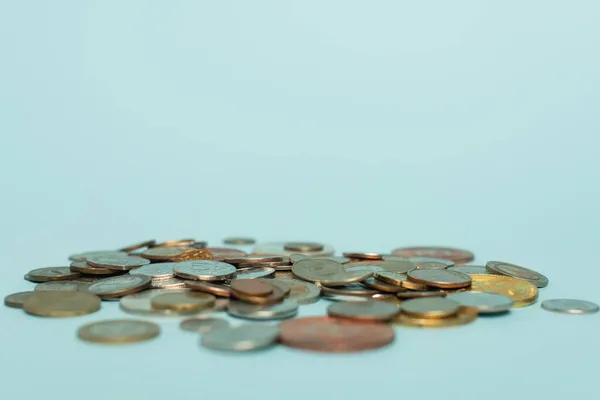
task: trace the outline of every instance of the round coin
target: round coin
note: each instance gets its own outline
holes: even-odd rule
[[[130,271],[130,275],[144,275],[149,277],[153,280],[163,280],[172,279],[174,276],[173,268],[177,264],[173,262],[165,262],[163,263],[157,263],[145,265],[139,268]]]
[[[194,332],[202,334],[215,330],[229,327],[229,323],[226,319],[216,318],[207,317],[205,318],[191,318],[184,320],[180,323],[180,327],[182,330]]]
[[[471,275],[472,281],[470,291],[502,294],[511,298],[514,302],[513,307],[521,307],[529,305],[536,301],[538,294],[537,287],[533,284],[524,280],[501,275],[485,274],[487,275]]]
[[[595,313],[599,311],[599,306],[596,304],[588,301],[573,299],[553,299],[549,300],[542,301],[541,307],[546,310],[556,312],[570,314],[588,314]]]
[[[295,253],[305,253],[301,251],[294,251],[286,250],[285,246],[287,242],[272,242],[270,243],[262,243],[256,244],[253,250],[253,253],[258,254],[281,255],[289,256]],[[323,249],[318,251],[305,252],[306,254],[312,257],[325,257],[332,256],[335,250],[332,246],[327,244],[323,244]]]
[[[260,267],[239,268],[236,272],[236,279],[247,280],[255,279],[260,278],[272,278],[275,274],[275,268],[258,266]]]
[[[440,291],[408,291],[404,292],[400,292],[395,295],[402,300],[418,298],[442,297],[447,296],[447,293]]]
[[[429,298],[417,298],[408,300],[402,303],[401,308],[402,312],[409,315],[420,318],[445,318],[456,314],[460,310],[460,305],[457,301],[442,297],[433,297]]]
[[[90,266],[98,268],[106,268],[111,270],[122,271],[126,271],[146,265],[150,263],[150,261],[146,259],[140,257],[128,256],[124,256],[119,257],[115,256],[94,256],[87,258],[87,262]]]
[[[336,262],[328,260],[316,259],[310,259],[300,260],[293,265],[292,270],[293,274],[301,279],[311,282],[319,282],[327,279],[332,276],[336,276],[343,271],[343,265]]]
[[[37,291],[25,301],[23,307],[26,312],[30,314],[47,317],[71,317],[89,314],[98,311],[101,303],[100,298],[92,294],[88,293],[72,291]]]
[[[447,264],[446,263],[436,262],[432,262],[431,261],[427,262],[415,263],[416,265],[416,269],[433,269],[442,270],[447,268]]]
[[[70,264],[70,271],[78,273],[92,275],[116,275],[120,273],[120,272],[108,269],[109,268],[100,268],[91,266],[87,262],[83,261],[75,261]]]
[[[196,260],[213,260],[213,255],[209,251],[203,248],[193,248],[187,250],[183,253],[179,255],[172,258],[172,261],[177,262],[189,261]]]
[[[246,245],[250,245],[255,243],[255,239],[247,237],[228,237],[223,239],[223,243],[229,245],[241,245],[239,246]]]
[[[373,272],[369,271],[355,271],[349,272],[342,270],[335,274],[331,275],[324,279],[320,279],[320,283],[325,286],[341,286],[346,285],[351,283],[362,282],[373,276]]]
[[[230,258],[246,256],[246,252],[237,249],[231,248],[208,248],[204,249],[211,253],[213,260],[222,261]]]
[[[217,331],[212,331],[203,335],[201,341],[201,345],[211,349],[225,351],[250,351],[264,348],[274,344],[278,337],[279,333],[278,327],[269,325],[255,324],[245,324],[239,326],[222,328]]]
[[[25,279],[34,282],[42,282],[60,280],[72,280],[80,277],[80,274],[76,272],[72,272],[69,267],[49,267],[45,268],[41,268],[32,270],[25,275]]]
[[[493,314],[506,312],[510,310],[514,303],[512,299],[505,295],[495,293],[491,293],[468,291],[450,294],[446,298],[456,301],[463,307],[467,307],[474,308],[480,314]]]
[[[350,259],[374,260],[382,260],[383,258],[382,254],[373,252],[345,252],[344,251],[343,256]]]
[[[273,286],[257,280],[240,280],[236,279],[231,281],[231,290],[236,292],[245,294],[251,296],[267,296],[273,292]]]
[[[25,291],[23,292],[19,292],[11,294],[5,297],[4,304],[9,307],[16,308],[22,308],[26,300],[35,293],[32,291]]]
[[[87,282],[75,281],[50,281],[48,282],[44,282],[37,285],[34,290],[37,291],[81,291],[86,292],[88,289],[91,283]]]
[[[288,261],[288,257],[273,255],[248,255],[244,256],[239,256],[223,259],[224,262],[236,265],[239,264],[257,264],[273,262],[279,262]]]
[[[364,302],[340,302],[334,303],[328,307],[327,311],[329,316],[343,318],[347,318],[366,321],[386,321],[390,320],[400,312],[400,308],[396,305],[391,303],[374,301],[368,301]]]
[[[434,287],[443,288],[461,288],[470,286],[471,282],[471,278],[469,275],[454,271],[442,270],[415,270],[408,272],[407,276],[410,281],[423,284]]]
[[[361,283],[366,287],[388,293],[396,293],[407,290],[400,286],[392,285],[381,281],[374,278],[370,278]]]
[[[89,257],[102,256],[128,256],[127,252],[123,251],[90,251],[76,254],[69,256],[69,260],[74,261],[81,261],[85,262]]]
[[[149,287],[151,283],[151,278],[143,275],[123,275],[119,276],[107,278],[97,281],[89,286],[88,290],[93,293],[103,298],[106,297],[118,297],[141,291]]]
[[[323,352],[351,352],[362,351],[382,347],[394,341],[394,333],[393,328],[386,324],[367,323],[353,320],[327,317],[304,317],[280,323],[280,340],[283,345],[299,349]]]
[[[349,262],[343,265],[344,270],[349,272],[352,271],[370,271],[375,273],[384,272],[393,272],[406,274],[408,272],[416,268],[415,264],[409,261],[396,260],[398,261],[369,261]]]
[[[331,287],[321,286],[321,289],[324,295],[336,295],[359,296],[371,296],[378,293],[378,290],[369,289],[358,283],[357,283],[336,287]]]
[[[140,255],[148,260],[159,261],[173,261],[190,249],[189,247],[179,246],[158,246],[147,249]]]
[[[294,279],[275,278],[271,280],[271,284],[277,284],[278,282],[288,286],[290,288],[290,292],[288,298],[295,301],[300,305],[304,304],[308,304],[316,302],[320,298],[321,289],[317,286],[311,283]]]
[[[220,297],[230,297],[230,287],[228,286],[206,282],[198,281],[191,281],[187,280],[189,281],[185,281],[186,287],[192,290],[197,291],[213,294]]]
[[[152,247],[156,245],[156,240],[149,240],[131,245],[125,247],[120,249],[119,251],[122,252],[130,253],[140,249],[148,247]]]
[[[90,323],[79,328],[78,333],[78,337],[85,341],[100,343],[127,343],[145,341],[157,337],[160,332],[159,326],[155,323],[137,320],[131,320],[124,319],[120,320],[112,320]]]
[[[174,273],[181,278],[188,279],[206,281],[221,281],[233,278],[236,274],[236,268],[232,265],[223,262],[203,260],[199,260],[197,261],[187,261],[179,263],[174,267]]]
[[[168,289],[185,288],[187,281],[182,279],[176,278],[170,279],[152,280],[150,287],[152,289]]]
[[[474,258],[474,254],[468,251],[454,248],[438,247],[426,247],[412,247],[398,248],[392,251],[393,255],[407,258],[416,257],[425,257],[443,259],[452,261],[456,263],[466,263],[472,261]]]
[[[509,276],[514,278],[526,280],[540,288],[546,287],[548,284],[548,279],[543,275],[532,270],[513,264],[497,261],[488,261],[485,268],[491,273]]]
[[[215,304],[215,296],[207,293],[197,292],[169,292],[156,296],[151,299],[151,305],[153,309],[162,310],[169,310],[183,312],[192,312],[211,307]]]
[[[151,302],[153,298],[164,295],[166,290],[148,290],[141,292],[132,294],[120,298],[120,308],[124,311],[133,314],[150,316],[155,317],[179,317],[183,315],[187,316],[194,315],[209,315],[216,311],[218,311],[224,306],[221,304],[215,304],[214,308],[204,309],[192,313],[188,312],[180,312],[172,310],[159,310],[152,308]],[[167,292],[178,292],[185,293],[190,291],[186,289],[174,289]]]
[[[294,301],[286,298],[283,302],[272,305],[261,305],[251,304],[240,301],[230,301],[227,311],[229,315],[240,318],[259,320],[278,319],[290,318],[296,315],[298,307],[298,304]]]
[[[375,279],[388,284],[396,286],[401,287],[403,283],[407,280],[407,275],[405,274],[394,272],[384,271],[375,274]]]
[[[294,252],[312,252],[321,251],[324,249],[324,245],[320,243],[312,242],[286,242],[284,245],[284,250]]]
[[[394,324],[404,326],[424,328],[440,328],[457,326],[466,324],[475,321],[478,315],[477,311],[471,308],[462,308],[454,315],[443,318],[424,318],[418,317],[404,313],[400,313],[393,321]]]
[[[458,265],[456,266],[448,267],[447,270],[450,270],[464,273],[469,275],[476,274],[489,274],[489,273],[485,266],[467,265]]]
[[[448,267],[452,267],[456,264],[452,261],[444,259],[427,257],[412,257],[407,260],[414,263],[414,264],[431,263],[436,263],[445,264],[447,268]]]
[[[196,242],[195,239],[192,239],[188,238],[186,239],[170,240],[156,244],[151,247],[183,247],[190,246]]]
[[[250,295],[244,292],[238,291],[232,287],[231,290],[231,296],[237,299],[248,303],[262,305],[269,305],[282,302],[286,294],[285,290],[289,291],[287,284],[283,289],[278,285],[272,285],[265,282],[258,281],[256,282],[270,287],[272,290],[268,295],[264,296],[254,295]]]

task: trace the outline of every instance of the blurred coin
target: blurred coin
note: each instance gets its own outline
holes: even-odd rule
[[[319,287],[311,283],[294,279],[286,279],[276,278],[271,280],[271,283],[276,284],[279,282],[286,285],[290,288],[290,292],[288,298],[295,301],[300,305],[305,304],[309,304],[318,301],[321,291]]]
[[[183,330],[202,334],[207,333],[211,331],[229,327],[229,323],[226,319],[210,317],[200,318],[196,317],[183,320],[180,324],[180,328]]]
[[[477,311],[471,308],[462,308],[454,315],[443,318],[422,318],[403,313],[400,313],[392,322],[397,325],[425,328],[441,328],[462,325],[475,321],[478,315]]]
[[[466,265],[458,265],[456,266],[448,267],[447,270],[450,270],[464,273],[469,275],[476,274],[490,274],[485,267],[486,266]]]
[[[452,261],[456,263],[466,263],[472,261],[474,258],[474,254],[468,251],[459,249],[442,247],[426,247],[412,247],[398,248],[392,251],[393,255],[407,258],[418,257],[425,257],[443,259]]]
[[[25,301],[23,307],[26,312],[30,314],[47,317],[71,317],[89,314],[99,310],[101,301],[99,297],[90,293],[71,291],[37,291]]]
[[[276,270],[274,277],[274,278],[289,279],[296,279],[295,275],[290,271],[278,271]]]
[[[230,316],[241,318],[258,320],[279,319],[290,318],[296,315],[298,307],[298,305],[294,300],[286,299],[282,302],[277,304],[264,306],[262,305],[251,304],[239,301],[230,301],[227,312]]]
[[[106,250],[102,251],[90,251],[76,254],[69,256],[69,260],[74,261],[81,261],[86,262],[88,257],[99,256],[128,256],[127,252],[123,251],[115,251]]]
[[[150,261],[146,259],[138,257],[126,256],[93,256],[87,258],[87,263],[91,266],[97,268],[106,268],[112,270],[122,271],[126,271],[146,265],[150,263]]]
[[[406,273],[416,268],[416,266],[414,263],[407,261],[360,261],[358,262],[349,262],[343,265],[344,271],[371,271],[375,273],[384,272],[389,272]]]
[[[292,272],[301,279],[311,282],[317,282],[328,279],[329,277],[334,276],[343,271],[342,264],[328,260],[319,260],[310,258],[312,259],[299,260],[292,267]]]
[[[150,287],[152,289],[168,289],[185,288],[187,281],[182,279],[176,278],[172,278],[170,279],[152,280]]]
[[[346,319],[326,317],[305,317],[282,322],[280,326],[280,340],[283,345],[299,349],[323,352],[351,352],[362,351],[382,347],[394,341],[394,331],[388,324],[382,324],[368,323]]]
[[[329,306],[327,310],[329,316],[341,318],[347,318],[365,321],[386,321],[390,320],[400,312],[400,308],[394,304],[384,302],[370,301],[364,302],[336,302]]]
[[[255,239],[247,237],[228,237],[223,239],[223,243],[229,245],[250,245],[255,243]]]
[[[35,293],[32,291],[25,291],[23,292],[19,292],[11,294],[5,297],[4,304],[9,307],[16,308],[23,308],[24,302]]]
[[[87,282],[75,281],[50,281],[41,283],[35,286],[35,291],[81,291],[86,292],[91,284]]]
[[[245,256],[236,256],[229,258],[224,259],[223,261],[234,265],[243,264],[256,264],[272,262],[288,262],[289,258],[284,256],[276,255],[247,255]]]
[[[463,307],[468,307],[476,309],[479,314],[491,314],[508,312],[515,302],[509,297],[503,294],[479,292],[467,291],[465,292],[449,294],[447,298],[458,302]]]
[[[191,281],[187,280],[189,281],[185,281],[186,287],[192,290],[197,291],[214,294],[214,295],[222,297],[230,297],[230,287],[225,285],[199,281]]]
[[[402,286],[402,283],[408,279],[406,274],[402,273],[392,272],[387,271],[383,271],[375,274],[375,279],[382,282],[392,285],[400,287]]]
[[[143,248],[152,247],[156,245],[156,241],[154,240],[148,240],[146,241],[127,246],[118,251],[123,252],[130,253]]]
[[[588,314],[595,313],[599,311],[599,306],[596,304],[588,301],[573,299],[553,299],[549,300],[542,301],[541,307],[546,310],[556,312],[570,314]]]
[[[284,245],[284,250],[294,252],[312,252],[321,251],[324,249],[324,245],[320,243],[312,242],[285,242]]]
[[[201,337],[201,345],[214,350],[229,351],[250,351],[265,348],[275,343],[279,334],[279,328],[271,325],[253,324],[245,324],[243,325],[223,328],[216,331],[208,332]]]
[[[189,261],[196,260],[213,260],[213,255],[209,251],[203,248],[194,248],[185,251],[185,252],[173,258],[172,261],[177,262]]]
[[[139,268],[130,271],[130,275],[144,275],[150,277],[153,281],[158,280],[165,280],[172,279],[174,276],[173,268],[177,264],[173,262],[166,262],[162,263],[156,263],[145,265]]]
[[[151,247],[184,247],[189,246],[195,243],[195,239],[193,239],[187,238],[189,239],[169,240],[164,242],[158,243]]]
[[[403,300],[417,298],[443,297],[447,296],[446,292],[438,291],[408,291],[404,292],[400,292],[395,295],[399,298]]]
[[[434,262],[420,262],[416,263],[415,262],[416,268],[417,269],[433,269],[442,270],[447,268],[447,267],[446,263]]]
[[[335,274],[331,275],[324,279],[320,279],[320,283],[325,286],[343,286],[352,283],[358,282],[362,282],[373,276],[373,272],[369,271],[353,271],[349,272],[342,270]]]
[[[258,280],[254,283],[269,286],[272,290],[270,293],[264,296],[258,295],[251,295],[242,291],[238,291],[232,287],[231,290],[231,297],[241,301],[253,304],[264,305],[269,305],[278,303],[282,302],[286,294],[285,291],[290,289],[287,286],[283,289],[279,286],[269,284],[265,282],[260,282]],[[253,282],[252,280],[247,282]]]
[[[408,280],[414,282],[440,288],[458,288],[471,286],[471,278],[469,275],[454,271],[442,270],[414,270],[407,273]]]
[[[369,296],[360,296],[348,295],[328,294],[323,295],[323,299],[331,301],[352,302],[364,302],[369,301],[373,297]],[[372,295],[375,296],[379,293]]]
[[[222,248],[212,247],[204,249],[211,253],[213,260],[220,261],[236,257],[242,257],[247,255],[247,253],[238,249],[230,248]]]
[[[402,304],[402,300],[398,298],[395,294],[383,294],[379,293],[381,294],[376,294],[370,297],[374,300],[372,301],[380,301],[392,303],[397,305],[398,306]]]
[[[383,256],[379,253],[371,252],[345,252],[344,251],[343,256],[350,259],[372,260],[382,260]]]
[[[205,249],[207,246],[207,242],[205,241],[195,241],[194,243],[187,245],[190,247],[196,249]]]
[[[149,260],[156,261],[173,261],[183,254],[192,248],[181,246],[156,246],[148,249],[141,253],[141,256]]]
[[[438,258],[424,257],[412,257],[407,260],[415,264],[428,263],[438,263],[445,264],[447,268],[448,267],[452,267],[456,264],[452,261]]]
[[[286,242],[273,242],[269,243],[262,243],[256,244],[252,252],[258,254],[283,255],[290,256],[291,254],[300,253],[305,253],[301,251],[291,251],[285,249]],[[306,254],[312,257],[325,257],[332,256],[335,250],[332,246],[327,244],[323,244],[323,249],[318,251],[305,252]]]
[[[236,274],[236,279],[249,280],[259,278],[269,278],[274,277],[275,273],[275,269],[268,267],[253,267],[249,268],[241,268],[237,269]]]
[[[103,276],[108,275],[115,275],[126,272],[124,271],[122,272],[111,270],[107,268],[102,268],[94,267],[90,265],[86,262],[81,262],[75,261],[70,264],[70,270],[73,272],[82,273],[80,274],[99,275]]]
[[[273,286],[263,282],[256,280],[241,280],[235,279],[231,281],[230,287],[232,291],[239,292],[251,296],[267,296],[273,292]]]
[[[371,296],[379,292],[376,290],[366,288],[358,283],[354,283],[348,285],[336,287],[331,287],[321,286],[322,294],[333,295],[341,295],[364,296]]]
[[[42,282],[60,280],[70,280],[77,279],[81,275],[76,272],[72,272],[69,267],[49,267],[36,269],[30,271],[25,275],[25,279],[34,282]]]
[[[118,297],[141,291],[149,287],[151,283],[151,278],[143,275],[123,275],[115,277],[107,278],[98,281],[89,286],[88,290],[102,298],[107,297]]]
[[[159,326],[155,323],[138,320],[129,320],[124,319],[120,320],[109,320],[87,324],[78,329],[78,337],[85,341],[101,343],[123,343],[138,342],[148,340],[157,337],[160,332]]]
[[[548,279],[541,274],[529,269],[513,264],[497,261],[489,261],[486,265],[487,270],[492,273],[509,276],[514,278],[526,280],[540,288],[546,287],[548,284]]]
[[[293,264],[301,260],[312,258],[310,256],[303,254],[294,253],[289,255],[290,262]]]
[[[530,305],[536,301],[538,294],[537,286],[527,281],[502,275],[494,275],[490,274],[484,275],[475,275],[471,275],[472,281],[470,291],[502,294],[511,298],[514,302],[514,308]]]
[[[284,296],[285,297],[286,297],[290,294],[291,288],[290,286],[284,283],[277,279],[273,279],[269,278],[268,279],[262,278],[258,278],[258,281],[271,285],[278,288],[283,292]]]
[[[152,299],[158,296],[165,294],[165,290],[158,290],[149,290],[125,296],[120,299],[120,308],[124,311],[133,314],[143,315],[155,317],[177,317],[194,315],[195,316],[208,316],[216,311],[220,311],[225,308],[224,303],[216,303],[212,308],[202,309],[195,312],[180,312],[172,310],[161,310],[153,309],[151,305]],[[168,292],[175,292],[186,293],[190,291],[186,289],[175,289]]]
[[[217,261],[200,260],[196,261],[187,261],[179,263],[174,267],[174,273],[178,276],[185,279],[208,281],[221,281],[233,278],[236,274],[236,268],[229,264]]]
[[[192,312],[197,311],[211,307],[215,304],[215,296],[207,293],[197,292],[179,292],[167,291],[165,294],[155,296],[151,300],[151,308],[159,310],[169,310],[183,312]]]
[[[327,257],[313,257],[316,259],[323,259],[337,262],[342,264],[349,263],[351,260],[349,258],[341,256],[331,256]]]
[[[432,297],[430,298],[417,298],[408,300],[402,303],[401,309],[403,313],[416,317],[423,318],[442,318],[449,317],[457,313],[460,309],[460,305],[457,301],[442,297]]]
[[[392,285],[381,281],[374,278],[369,278],[361,283],[368,288],[375,289],[383,292],[390,293],[396,293],[407,290],[400,286]]]

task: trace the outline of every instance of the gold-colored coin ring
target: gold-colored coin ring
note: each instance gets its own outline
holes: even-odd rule
[[[211,282],[195,281],[186,280],[185,283],[186,287],[194,291],[196,291],[213,294],[213,295],[221,297],[230,297],[231,291],[229,287],[225,285],[210,283]]]
[[[513,308],[518,308],[527,306],[535,303],[538,297],[538,288],[533,284],[527,281],[502,275],[484,274],[471,274],[472,282],[470,290],[471,291],[497,293],[506,295],[511,298],[514,302]],[[519,292],[515,292],[518,288]]]
[[[429,289],[427,285],[407,280],[402,282],[402,287],[409,290],[418,291],[425,291]]]
[[[344,252],[342,255],[347,258],[357,260],[372,260],[379,261],[383,259],[383,257],[380,253],[370,252]]]
[[[476,320],[478,315],[477,310],[470,308],[461,308],[458,313],[452,316],[444,318],[422,318],[416,317],[402,313],[397,316],[392,322],[394,324],[403,326],[423,328],[441,328],[457,326],[467,324]]]
[[[403,283],[407,280],[406,274],[397,273],[393,272],[385,271],[381,271],[383,272],[375,273],[374,278],[377,280],[387,284],[396,286],[401,287]]]
[[[37,291],[24,302],[23,309],[29,314],[47,317],[55,317],[59,318],[66,317],[72,317],[90,314],[99,310],[101,306],[101,302],[99,297],[90,293],[73,291]]]
[[[107,320],[109,321],[94,322],[80,327],[78,331],[78,337],[85,341],[100,343],[128,343],[144,341],[157,337],[160,333],[160,329],[158,325],[151,322],[136,320]],[[123,327],[128,325],[139,328],[140,332],[134,332],[127,333],[126,331],[120,336],[116,336],[108,334],[104,335],[102,333],[103,328],[111,329],[113,325],[115,329],[124,331]]]
[[[370,278],[360,283],[364,286],[368,288],[378,290],[382,292],[389,293],[396,293],[401,292],[407,290],[400,286],[392,285],[381,281],[374,278]]]
[[[154,244],[153,248],[160,247],[177,247],[188,246],[194,244],[197,240],[188,238],[188,239],[169,240],[164,242]]]
[[[216,300],[215,296],[207,293],[197,292],[176,292],[172,293],[167,293],[151,298],[151,308],[159,310],[167,310],[185,312],[189,312],[198,311],[213,306]]]
[[[191,249],[186,251],[180,255],[172,258],[173,262],[191,261],[196,260],[212,260],[213,258],[212,254],[208,251],[200,248],[201,249]]]

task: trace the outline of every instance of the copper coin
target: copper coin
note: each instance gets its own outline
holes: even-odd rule
[[[94,267],[83,261],[76,261],[71,263],[70,267],[70,271],[84,274],[95,275],[115,275],[121,273],[107,268]]]
[[[186,287],[192,290],[201,292],[210,293],[220,297],[230,297],[230,287],[225,285],[199,281],[195,281],[185,280]]]
[[[394,338],[394,331],[388,324],[367,323],[344,319],[325,317],[305,317],[282,322],[280,326],[280,340],[282,344],[293,348],[323,352],[353,352],[367,350],[382,347],[393,342]]]
[[[284,248],[286,251],[309,252],[313,252],[320,251],[324,249],[324,245],[320,243],[312,242],[287,242],[284,244]]]
[[[151,247],[174,247],[189,246],[195,243],[195,239],[191,239],[187,238],[189,239],[170,240],[156,244]]]
[[[152,247],[156,245],[156,240],[149,240],[131,245],[125,247],[120,249],[119,251],[130,253],[143,248]]]
[[[414,282],[440,288],[447,288],[451,289],[456,288],[470,287],[472,279],[469,275],[454,271],[442,270],[413,270],[408,273],[408,280]]]
[[[212,260],[213,258],[212,253],[202,248],[197,249],[190,249],[186,251],[180,255],[175,257],[172,259],[174,262],[178,262],[198,260]]]
[[[546,287],[548,284],[548,279],[543,275],[530,269],[509,263],[497,261],[489,261],[486,265],[487,270],[492,273],[509,276],[514,278],[526,280],[540,288]]]
[[[241,280],[235,279],[231,281],[231,290],[240,293],[246,294],[250,296],[267,296],[273,292],[273,286],[257,280]]]
[[[457,301],[444,297],[434,297],[430,298],[419,298],[408,300],[402,303],[401,309],[403,313],[416,317],[423,318],[445,318],[456,314],[459,310],[461,306]]]
[[[215,304],[216,298],[211,294],[198,292],[174,291],[167,291],[165,294],[155,296],[151,300],[151,308],[159,310],[169,310],[183,312],[194,312],[211,307]]]
[[[396,294],[398,298],[403,300],[408,299],[418,298],[435,297],[444,297],[448,294],[447,293],[440,291],[408,291],[404,292],[400,292]]]
[[[237,249],[229,248],[225,248],[209,247],[211,248],[204,248],[212,254],[213,260],[220,261],[237,257],[242,257],[247,255],[247,253],[243,251]]]
[[[14,308],[22,308],[26,300],[35,293],[32,291],[26,291],[24,292],[20,292],[11,294],[5,297],[4,302],[6,306]]]
[[[464,263],[472,261],[475,258],[473,253],[465,250],[453,248],[439,247],[432,247],[424,246],[422,247],[414,247],[398,248],[392,251],[392,255],[409,258],[414,257],[427,257],[443,259],[452,261],[456,263]]]
[[[231,296],[236,299],[244,302],[253,304],[262,305],[270,305],[282,302],[286,294],[284,290],[279,286],[273,285],[269,285],[263,282],[257,281],[271,287],[272,288],[272,292],[266,296],[249,295],[243,292],[238,292],[232,286],[231,292]],[[289,293],[289,287],[286,287],[286,288]]]
[[[29,272],[25,275],[25,279],[34,282],[43,282],[59,280],[70,280],[77,279],[81,275],[76,272],[72,272],[69,267],[49,267],[47,268],[43,268],[35,269]]]
[[[371,321],[375,322],[380,321],[388,321],[395,317],[400,312],[400,308],[394,304],[384,302],[370,301],[364,302],[338,302],[329,306],[327,310],[329,316],[341,318],[346,318],[365,321]]]
[[[390,293],[396,293],[407,290],[400,286],[392,285],[381,281],[374,278],[370,278],[362,282],[365,287],[378,290],[383,292]]]
[[[344,257],[352,259],[374,260],[382,260],[383,256],[379,253],[371,252],[344,252],[343,255]]]

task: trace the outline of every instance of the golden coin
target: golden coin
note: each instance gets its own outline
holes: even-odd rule
[[[373,252],[345,252],[344,251],[343,256],[352,259],[373,260],[382,260],[383,258],[382,254]]]
[[[197,260],[212,260],[213,258],[212,253],[207,250],[199,248],[201,249],[191,249],[186,251],[182,254],[178,256],[173,257],[171,261],[177,262]]]
[[[51,317],[68,317],[79,316],[89,314],[99,310],[101,302],[99,297],[90,293],[71,291],[37,291],[26,300],[23,307],[27,313],[40,316]]]
[[[225,285],[220,284],[216,284],[208,282],[186,280],[185,283],[187,288],[191,289],[191,290],[203,292],[213,294],[217,296],[224,297],[230,297],[230,287]]]
[[[353,271],[349,272],[341,270],[335,274],[333,274],[324,279],[319,280],[321,284],[327,286],[341,286],[352,283],[362,282],[373,276],[373,272],[369,271]]]
[[[468,275],[460,272],[444,270],[430,270],[432,269],[418,270],[415,269],[407,273],[408,280],[414,282],[440,288],[451,288],[449,289],[467,287],[471,285],[471,277]]]
[[[223,239],[223,243],[225,244],[232,245],[250,245],[255,243],[255,239],[247,237],[228,237]]]
[[[160,332],[159,326],[155,323],[137,320],[125,320],[110,320],[92,323],[82,326],[78,331],[78,337],[85,341],[101,343],[123,343],[138,342],[148,340],[157,337]]]
[[[166,293],[152,298],[151,303],[152,309],[191,312],[200,310],[205,308],[212,307],[215,303],[215,296],[207,293],[197,292],[179,292]]]
[[[26,291],[24,292],[20,292],[11,294],[5,297],[4,302],[6,306],[14,308],[22,308],[26,300],[35,293],[32,291]]]
[[[115,275],[120,273],[124,273],[125,271],[120,272],[101,267],[95,267],[90,265],[84,261],[76,261],[71,263],[70,268],[71,271],[84,274],[95,275]]]
[[[476,310],[471,308],[461,308],[455,315],[444,318],[421,318],[402,313],[397,316],[392,322],[397,325],[426,328],[441,328],[462,325],[475,321],[477,318],[478,314]]]
[[[25,275],[25,279],[34,282],[42,282],[58,280],[71,280],[80,277],[80,274],[76,272],[72,272],[69,267],[49,267],[47,268],[43,268],[35,269],[29,272]]]
[[[392,285],[381,281],[374,278],[369,278],[361,283],[366,287],[388,293],[396,293],[407,290],[400,286]]]
[[[402,312],[411,316],[421,318],[442,318],[449,317],[457,313],[460,309],[460,305],[457,301],[442,297],[432,297],[430,298],[419,298],[408,300],[402,303],[401,308]]]
[[[524,280],[514,278],[502,275],[482,275],[471,275],[472,281],[470,291],[502,294],[511,298],[514,302],[513,308],[523,307],[532,304],[537,300],[538,292],[536,285]]]

